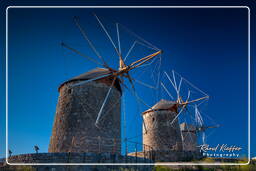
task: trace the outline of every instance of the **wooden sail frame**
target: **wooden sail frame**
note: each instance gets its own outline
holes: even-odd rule
[[[74,17],[74,21],[76,26],[77,26],[83,37],[88,43],[90,47],[96,55],[101,62],[98,61],[89,56],[82,53],[74,48],[71,47],[65,43],[62,42],[61,45],[65,48],[66,48],[79,55],[84,57],[90,61],[104,68],[108,69],[111,73],[88,80],[85,80],[75,84],[72,86],[79,86],[88,82],[106,78],[107,77],[112,77],[113,81],[103,101],[103,103],[100,109],[95,122],[96,127],[100,126],[98,125],[99,122],[101,118],[104,107],[110,95],[113,86],[115,81],[118,80],[123,86],[123,87],[127,88],[127,87],[124,83],[124,78],[128,79],[132,87],[133,94],[137,96],[135,90],[133,81],[137,81],[135,79],[131,77],[129,73],[130,71],[135,69],[152,60],[163,53],[163,51],[157,48],[145,40],[144,43],[152,49],[156,50],[157,51],[146,56],[142,57],[137,60],[132,62],[128,65],[125,62],[126,59],[131,50],[135,45],[137,42],[135,41],[131,48],[129,50],[125,57],[125,59],[123,59],[121,51],[120,37],[119,32],[119,23],[116,23],[116,27],[118,43],[117,47],[112,38],[103,24],[99,18],[96,14],[93,14],[109,40],[115,50],[115,51],[119,58],[119,68],[117,69],[111,68],[106,62],[102,56],[97,50],[95,46],[85,31],[80,24],[79,21],[78,17]],[[146,85],[145,83],[141,82],[139,83]],[[136,34],[130,31],[131,33],[135,35]],[[143,38],[138,37],[141,39]]]

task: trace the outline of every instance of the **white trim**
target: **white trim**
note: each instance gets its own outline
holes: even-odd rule
[[[251,89],[251,84],[250,86],[251,82],[251,52],[250,48],[251,44],[250,39],[251,38],[250,35],[251,34],[250,29],[250,9],[251,8],[247,7],[248,11],[248,165],[250,162],[251,156],[250,152],[250,148],[251,144],[250,145],[251,140],[251,136],[250,138],[251,132],[251,120],[250,122],[251,114],[251,91],[250,93]]]
[[[9,6],[8,5],[7,10],[10,8],[247,8],[250,12],[250,8],[247,6]]]
[[[251,73],[250,75],[251,70],[250,68],[251,64],[250,55],[250,8],[247,6],[8,6],[6,9],[6,163],[10,165],[187,165],[241,165],[248,165],[250,162],[250,111],[251,113],[250,106],[250,102],[251,98],[250,93],[250,81]],[[221,162],[213,163],[206,163],[178,162],[154,163],[9,163],[8,160],[8,10],[12,8],[247,8],[248,10],[248,162],[246,163],[219,163]]]

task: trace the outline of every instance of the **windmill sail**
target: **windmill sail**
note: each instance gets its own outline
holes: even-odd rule
[[[109,88],[105,95],[105,96],[99,109],[97,115],[95,122],[95,126],[100,130],[110,110],[109,106],[111,95],[115,82],[120,83],[120,88],[122,92],[120,99],[116,99],[117,102],[121,99],[123,95],[128,96],[128,95],[133,96],[137,105],[137,112],[131,113],[129,117],[134,117],[137,123],[140,119],[144,123],[144,120],[136,113],[140,113],[150,106],[156,101],[154,99],[157,95],[157,91],[160,79],[160,70],[162,50],[158,48],[119,23],[116,22],[112,30],[95,14],[94,15],[98,29],[105,35],[101,37],[106,39],[105,43],[94,40],[90,33],[90,29],[83,27],[77,16],[74,18],[74,22],[81,34],[83,39],[87,42],[87,46],[91,49],[91,53],[85,53],[70,46],[66,43],[62,43],[63,47],[95,64],[105,70],[105,74],[97,75],[94,76],[85,80],[79,80],[79,82],[73,84],[72,87],[86,85],[84,84],[89,84],[93,81],[106,80],[112,84],[108,84]],[[122,110],[125,126],[124,130],[133,129],[134,124],[129,124],[125,122],[126,115],[124,110]],[[111,47],[105,48],[104,54],[101,48],[98,47],[109,45],[110,43]],[[112,108],[119,103],[112,103]],[[151,97],[149,98],[144,98],[145,94]],[[125,136],[131,136],[128,132]],[[105,52],[112,52],[107,55]],[[147,129],[145,124],[144,124],[145,130]],[[108,106],[108,110],[105,106]]]

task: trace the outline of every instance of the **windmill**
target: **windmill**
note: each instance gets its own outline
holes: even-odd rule
[[[173,88],[176,94],[176,98],[175,100],[175,96],[172,95],[163,82],[161,82],[161,86],[171,99],[175,101],[177,105],[177,110],[178,112],[176,116],[171,122],[172,125],[176,119],[183,113],[186,111],[188,111],[188,107],[189,105],[199,103],[198,106],[205,102],[205,101],[209,99],[209,95],[208,95],[179,74],[173,70],[172,71],[172,76],[168,75],[167,72],[164,72],[164,74],[169,82]],[[182,84],[186,84],[187,85],[187,89],[183,92],[182,91]],[[199,97],[197,97],[193,98],[191,94],[193,93],[195,94],[199,94]],[[185,100],[184,99],[185,94],[184,93],[187,93],[187,97],[186,95]],[[177,80],[177,75],[180,78]],[[176,80],[179,82],[177,84]],[[182,96],[181,93],[183,93],[184,94]]]
[[[203,91],[197,87],[189,81],[173,70],[172,71],[172,77],[165,72],[164,73],[167,79],[171,84],[176,94],[176,102],[178,105],[178,113],[171,123],[172,124],[179,116],[181,122],[182,118],[184,122],[181,125],[182,139],[187,138],[183,136],[189,136],[188,141],[189,139],[191,144],[195,144],[198,142],[195,142],[198,137],[202,137],[202,143],[205,144],[206,142],[206,130],[210,128],[218,128],[219,126],[218,124],[212,125],[206,125],[201,113],[200,110],[201,105],[205,103],[209,98],[209,96]],[[175,100],[173,96],[164,84],[165,83],[161,83],[161,87],[162,86],[164,90],[172,100]],[[184,112],[184,114],[183,118],[180,117]],[[194,108],[194,116],[192,111]],[[186,100],[183,100],[184,97],[186,97]],[[182,83],[186,84],[187,85],[182,85]],[[177,82],[177,78],[178,80],[178,85]],[[182,87],[186,87],[182,89]],[[182,93],[183,95],[180,94]],[[187,97],[186,95],[187,92]]]
[[[204,120],[197,104],[194,104],[192,107],[194,108],[195,115],[191,118],[191,122],[188,122],[186,121],[180,124],[181,134],[182,132],[183,145],[183,149],[186,151],[197,151],[198,143],[206,144],[206,140],[207,136],[206,135],[206,131],[211,128],[217,128],[221,126],[218,124],[206,124]],[[191,116],[194,114],[189,112],[190,116]],[[207,116],[206,114],[203,115]],[[210,135],[209,133],[208,137]],[[201,142],[200,140],[201,138]]]
[[[117,45],[114,41],[112,37],[97,15],[94,15],[99,25],[105,34],[109,41],[113,47],[115,52],[118,57],[118,68],[110,67],[110,66],[96,48],[96,47],[80,24],[78,17],[73,18],[76,26],[77,26],[83,37],[87,42],[89,46],[93,51],[97,57],[97,59],[84,54],[72,47],[62,42],[61,45],[66,48],[79,55],[84,57],[88,60],[94,63],[98,66],[103,68],[106,70],[106,74],[87,80],[71,85],[74,86],[79,86],[87,83],[93,81],[95,81],[106,78],[111,78],[112,82],[108,91],[107,92],[102,104],[97,115],[95,122],[95,126],[99,128],[99,123],[102,118],[102,114],[106,103],[109,99],[113,86],[117,80],[122,85],[122,90],[126,89],[132,92],[132,95],[136,97],[136,99],[145,105],[147,105],[138,95],[137,91],[136,93],[134,82],[136,82],[142,85],[150,87],[151,86],[138,80],[131,76],[130,72],[134,70],[139,70],[143,67],[151,64],[155,59],[161,59],[162,50],[157,48],[137,35],[118,23],[116,23]],[[127,53],[128,54],[123,54],[121,50],[120,35],[120,26],[124,28],[131,34],[139,40],[134,41]],[[135,57],[138,59],[133,61],[128,64],[126,61],[126,59],[136,45],[144,46],[154,50],[154,52],[150,53],[145,56]],[[130,89],[129,87],[126,80],[130,83]]]
[[[187,129],[182,131],[185,132],[191,132],[195,134],[199,137],[201,133],[202,143],[205,144],[206,144],[206,130],[212,128],[217,128],[221,126],[219,124],[213,125],[209,126],[211,125],[205,125],[204,121],[197,105],[194,105],[195,111],[195,127],[191,128],[193,129]]]
[[[154,150],[159,151],[164,151],[169,154],[170,150],[174,151],[179,151],[183,149],[182,145],[183,145],[179,122],[178,119],[182,113],[185,113],[192,104],[201,103],[209,98],[207,94],[197,88],[187,80],[179,75],[174,71],[172,71],[172,79],[165,71],[164,73],[168,81],[174,89],[176,95],[176,99],[170,92],[165,85],[162,79],[161,85],[166,93],[170,96],[159,101],[153,106],[147,110],[143,112],[143,116],[145,123],[143,126],[143,143],[151,146]],[[200,92],[198,97],[194,96],[194,91]],[[184,90],[185,86],[184,83],[190,87],[186,90]],[[178,79],[177,74],[179,77]],[[161,158],[161,156],[158,157]]]

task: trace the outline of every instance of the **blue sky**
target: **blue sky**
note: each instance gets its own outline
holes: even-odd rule
[[[94,29],[92,11],[109,23],[118,22],[126,26],[164,51],[162,69],[169,71],[173,69],[180,73],[209,94],[211,98],[207,108],[207,114],[221,125],[209,138],[208,143],[213,144],[223,143],[233,145],[242,146],[245,153],[247,149],[247,103],[247,59],[248,53],[247,34],[247,8],[241,9],[9,9],[9,16],[9,142],[10,149],[16,154],[33,152],[33,147],[36,143],[43,153],[47,150],[53,122],[58,95],[57,89],[59,84],[71,77],[87,71],[95,66],[84,59],[67,51],[60,46],[61,40],[75,47],[82,49],[86,52],[86,44],[72,20],[73,16],[80,16],[81,24],[86,27],[94,38],[100,42],[103,38]],[[100,46],[102,53],[111,53],[104,44]],[[1,134],[1,144],[4,143],[4,134]],[[4,149],[0,149],[0,155],[4,157]],[[116,62],[116,59],[108,58],[109,62]],[[132,116],[126,120],[132,123]],[[131,128],[131,132],[136,132],[136,128]]]

